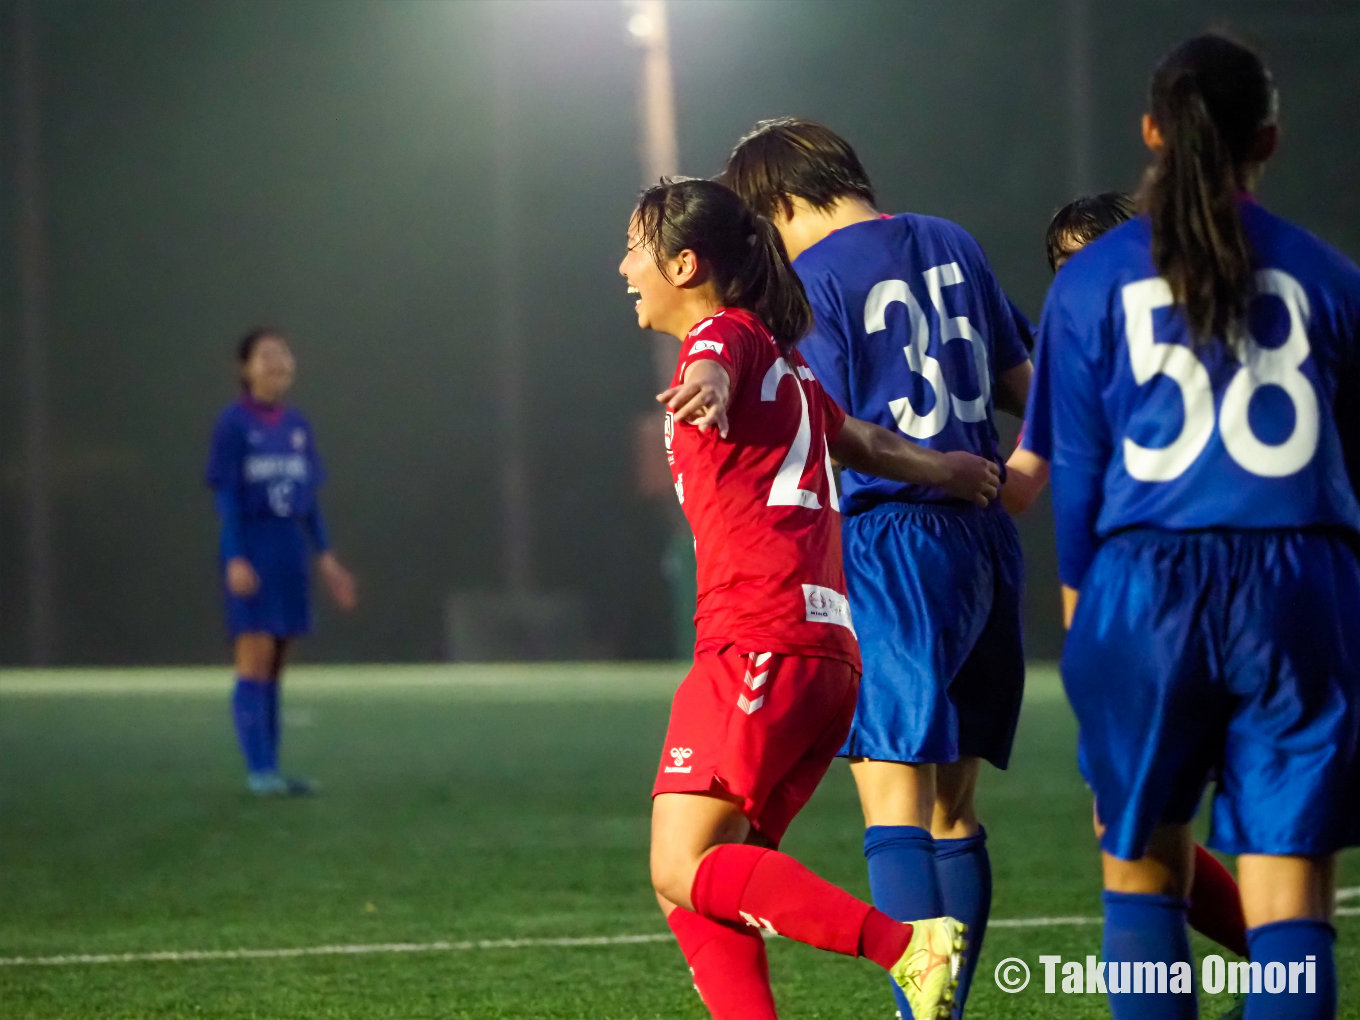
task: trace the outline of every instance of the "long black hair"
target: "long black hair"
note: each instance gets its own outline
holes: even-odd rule
[[[791,267],[782,238],[770,220],[753,212],[732,189],[708,179],[667,179],[643,192],[635,213],[642,243],[658,262],[691,249],[708,267],[720,301],[726,306],[746,309],[762,321],[784,350],[792,349],[812,326],[812,312],[801,282]]]
[[[1276,94],[1271,75],[1259,55],[1245,45],[1222,35],[1208,34],[1186,41],[1162,59],[1151,77],[1149,111],[1164,143],[1145,179],[1139,200],[1151,220],[1153,261],[1160,275],[1168,280],[1177,303],[1182,306],[1196,343],[1218,336],[1236,349],[1254,290],[1254,262],[1241,219],[1238,195],[1247,183],[1246,172],[1262,157],[1257,148],[1261,128],[1275,120]]]
[[[258,326],[251,329],[238,340],[236,346],[236,358],[238,366],[238,374],[240,387],[245,392],[249,392],[249,384],[245,378],[244,371],[259,344],[266,339],[273,338],[285,343],[287,342],[285,335],[278,329],[265,326]]]

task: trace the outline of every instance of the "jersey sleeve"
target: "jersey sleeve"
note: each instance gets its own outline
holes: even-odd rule
[[[839,409],[851,407],[849,377],[848,343],[842,326],[841,303],[824,280],[813,279],[805,281],[805,289],[814,314],[814,326],[798,345],[798,350],[811,368],[819,383]]]
[[[723,366],[730,376],[734,392],[741,379],[743,370],[752,360],[748,346],[754,339],[754,335],[737,324],[727,321],[719,314],[702,323],[687,335],[682,346],[678,374],[681,379],[690,365],[699,361],[713,361]]]
[[[205,474],[206,484],[214,490],[239,484],[244,448],[242,431],[229,413],[224,413],[215,424],[210,444],[209,456]]]
[[[959,229],[967,238],[975,260],[974,272],[987,304],[993,354],[993,370],[995,374],[1004,373],[1028,360],[1034,344],[1034,328],[1028,319],[1008,297],[997,278],[980,244],[971,235]]]
[[[1104,369],[1099,358],[1098,336],[1085,336],[1065,305],[1061,289],[1056,286],[1049,297],[1040,326],[1035,373],[1026,416],[1025,446],[1050,462],[1060,579],[1067,587],[1078,588],[1098,548],[1097,523],[1102,506],[1104,477],[1113,449],[1101,399]],[[1097,330],[1098,323],[1083,328]]]
[[[242,430],[229,414],[223,414],[214,428],[205,480],[213,490],[215,507],[220,523],[219,547],[221,558],[225,561],[245,555],[241,477],[244,446]]]
[[[819,393],[824,417],[826,441],[830,445],[834,445],[844,426],[847,415],[838,403],[820,383],[820,376],[818,382],[817,392]]]

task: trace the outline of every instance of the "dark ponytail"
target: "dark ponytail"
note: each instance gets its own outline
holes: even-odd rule
[[[1149,111],[1164,143],[1147,175],[1139,198],[1151,221],[1153,262],[1182,307],[1196,344],[1220,337],[1236,350],[1254,288],[1254,265],[1239,211],[1239,193],[1246,185],[1245,172],[1256,159],[1260,128],[1274,120],[1275,93],[1271,77],[1260,57],[1245,46],[1221,35],[1203,35],[1184,43],[1161,60],[1151,80]]]
[[[642,242],[657,260],[674,257],[684,250],[691,250],[705,263],[723,305],[748,310],[763,322],[784,351],[792,349],[812,326],[812,312],[801,282],[792,269],[781,237],[771,221],[754,213],[734,191],[714,181],[695,179],[667,179],[643,192],[636,213]]]

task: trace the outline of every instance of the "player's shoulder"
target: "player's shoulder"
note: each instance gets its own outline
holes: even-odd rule
[[[1146,216],[1139,216],[1115,227],[1077,251],[1058,272],[1049,291],[1048,302],[1069,308],[1093,310],[1104,306],[1098,297],[1115,291],[1126,283],[1157,275],[1151,256],[1150,226]]]
[[[248,426],[248,413],[239,401],[234,401],[221,409],[214,422],[214,434],[220,436],[236,432],[244,431]]]
[[[1301,277],[1300,282],[1306,286],[1311,284],[1331,295],[1343,296],[1354,302],[1360,301],[1360,268],[1346,254],[1307,229],[1272,212],[1255,202],[1243,202],[1243,220],[1259,261],[1269,268],[1283,269]]]
[[[730,348],[747,349],[756,349],[773,343],[773,339],[768,329],[757,316],[744,309],[726,306],[707,318],[700,321],[685,335],[684,342],[685,352],[690,355],[709,351],[720,356],[733,356]]]

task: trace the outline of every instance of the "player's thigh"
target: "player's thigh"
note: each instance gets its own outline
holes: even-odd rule
[[[774,783],[755,817],[748,843],[777,848],[789,825],[813,795],[845,740],[856,709],[857,673],[848,663],[824,659],[804,661],[821,674],[815,685],[827,694],[837,690],[840,696],[824,703],[824,709],[818,713],[819,725],[802,754]]]
[[[850,767],[860,800],[866,827],[879,826],[913,826],[930,829],[935,803],[937,766],[931,763],[911,763],[860,758],[851,758]]]
[[[650,863],[654,889],[668,901],[687,908],[691,907],[690,893],[695,873],[704,855],[719,844],[745,842],[750,831],[750,823],[743,813],[741,801],[716,786],[710,794],[660,793],[653,798]]]
[[[1023,555],[1014,525],[1007,515],[1001,514],[980,518],[973,526],[979,544],[989,550],[992,581],[989,604],[978,607],[986,621],[948,687],[948,695],[957,719],[958,758],[977,757],[1003,770],[1008,766],[1023,699],[1025,672],[1023,632]]]
[[[275,637],[273,641],[273,653],[271,663],[271,677],[276,680],[280,677],[286,664],[292,644],[292,639],[284,637]]]
[[[276,638],[272,634],[261,632],[247,632],[237,635],[234,641],[234,658],[237,674],[243,678],[267,681],[274,677],[275,644]]]
[[[1214,807],[1213,846],[1227,853],[1309,857],[1324,856],[1360,841],[1360,679],[1360,626],[1360,564],[1346,542],[1325,534],[1275,533],[1240,537],[1236,548],[1238,581],[1227,624],[1225,679],[1236,702],[1228,725],[1221,780]]]
[[[935,802],[931,825],[932,835],[938,839],[956,839],[969,837],[978,833],[979,825],[975,804],[976,789],[983,759],[969,755],[957,761],[936,766]]]
[[[1305,918],[1330,922],[1333,909],[1335,892],[1335,855],[1325,855],[1314,857],[1243,854],[1237,860],[1238,879],[1246,925],[1250,929],[1277,922]]]
[[[1197,539],[1148,533],[1127,533],[1109,540],[1098,554],[1083,584],[1082,597],[1062,660],[1063,682],[1081,730],[1080,761],[1084,777],[1095,793],[1106,829],[1101,846],[1111,854],[1129,861],[1140,858],[1158,826],[1187,823],[1195,813],[1212,764],[1220,752],[1230,702],[1211,677],[1208,597],[1220,587],[1214,573],[1218,565]]]

